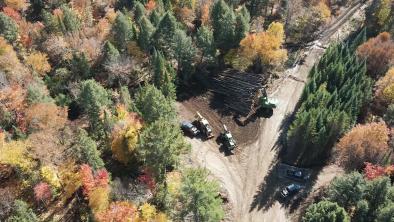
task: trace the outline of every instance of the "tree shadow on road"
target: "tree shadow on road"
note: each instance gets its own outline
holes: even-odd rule
[[[282,157],[287,156],[287,150],[284,148],[286,143],[287,132],[298,108],[298,104],[294,112],[286,115],[281,123],[280,127],[281,133],[271,150],[278,149],[277,158],[272,162],[268,172],[254,197],[253,201],[250,206],[250,211],[257,210],[261,210],[266,211],[274,205],[277,200],[284,207],[288,209],[291,213],[298,209],[312,191],[313,185],[315,184],[318,175],[322,168],[323,167],[317,167],[313,168],[310,178],[307,182],[297,181],[292,180],[285,177],[279,177],[279,165],[283,162]],[[291,184],[292,183],[296,183],[306,186],[303,190],[295,195],[283,198],[280,193],[283,188]]]
[[[260,185],[258,190],[254,197],[253,201],[250,207],[250,211],[257,210],[261,210],[266,211],[274,205],[276,201],[277,201],[291,213],[295,212],[305,201],[308,196],[311,192],[313,187],[317,180],[317,177],[322,168],[323,167],[319,167],[312,169],[312,173],[310,179],[306,182],[299,181],[286,178],[279,177],[278,172],[280,161],[277,161],[264,179],[264,182]],[[282,189],[293,183],[297,183],[306,187],[295,195],[284,198],[280,194]]]

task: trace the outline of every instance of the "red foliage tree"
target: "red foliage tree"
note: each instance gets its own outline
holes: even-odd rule
[[[147,186],[150,190],[154,190],[156,185],[156,183],[152,174],[149,169],[144,169],[143,172],[138,178],[139,181]]]
[[[364,175],[368,180],[372,180],[378,177],[385,175],[385,168],[381,166],[372,164],[373,163],[366,162],[365,165],[364,171]]]
[[[95,182],[92,169],[89,165],[85,164],[81,165],[79,173],[81,178],[82,186],[84,195],[86,195],[86,196],[92,191],[95,186]]]
[[[47,183],[43,182],[41,182],[35,186],[34,189],[34,194],[36,201],[40,202],[41,201],[45,203],[46,203],[51,200],[52,196],[52,192],[50,187]]]
[[[80,166],[80,171],[79,171],[81,179],[84,195],[88,196],[91,191],[99,187],[107,187],[109,182],[109,176],[108,172],[104,169],[99,170],[94,174],[92,169],[88,164],[84,164]]]

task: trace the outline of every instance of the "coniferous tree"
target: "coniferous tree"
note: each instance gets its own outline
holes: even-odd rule
[[[175,99],[176,97],[175,86],[174,82],[175,82],[176,75],[175,71],[169,62],[166,61],[165,58],[161,52],[155,51],[153,56],[153,60],[154,76],[153,78],[155,86],[161,90],[164,96],[171,99]]]
[[[81,129],[78,132],[77,138],[75,144],[73,144],[72,149],[72,155],[77,159],[80,164],[87,164],[91,166],[95,171],[104,167],[104,163],[100,156],[100,154],[97,148],[96,142],[91,138],[90,138],[85,130]]]
[[[173,167],[177,165],[179,161],[179,155],[188,148],[178,124],[170,119],[163,118],[159,118],[150,124],[142,132],[140,136],[138,151],[138,156],[144,163],[148,167],[152,170],[155,176],[158,181],[163,181],[166,171],[167,167]]]
[[[158,9],[154,9],[151,14],[149,18],[151,22],[153,25],[153,26],[157,27],[159,25],[161,18],[161,16],[159,12],[158,13]]]
[[[104,63],[108,64],[114,62],[118,60],[120,55],[119,51],[117,49],[111,42],[107,41],[104,46]]]
[[[223,50],[227,50],[232,48],[236,45],[234,43],[234,39],[236,24],[236,17],[232,9],[228,6],[224,0],[219,0],[214,3],[211,12],[211,18],[213,30],[213,34],[217,47]]]
[[[65,25],[61,27],[64,27],[63,32],[74,32],[79,30],[81,26],[81,21],[73,10],[66,6],[62,6],[61,8],[63,12],[63,17],[62,24],[64,24]]]
[[[248,11],[244,5],[241,10],[236,17],[236,26],[234,34],[234,44],[238,44],[246,35],[247,32],[248,34],[250,27],[249,23],[250,21],[250,15]]]
[[[75,75],[75,79],[88,79],[92,77],[92,74],[90,66],[86,56],[84,53],[75,53],[73,54],[73,58],[71,61],[70,68],[73,74]]]
[[[152,46],[152,36],[155,31],[155,29],[151,22],[144,16],[139,20],[140,31],[138,39],[138,43],[140,47],[146,51],[150,51],[149,50]]]
[[[337,204],[329,201],[320,201],[319,203],[310,205],[307,210],[302,220],[304,222],[318,222],[316,221],[323,222],[350,222],[350,219],[345,210]]]
[[[174,46],[173,44],[174,56],[178,63],[178,71],[180,71],[181,77],[183,82],[186,83],[190,80],[191,77],[194,73],[194,67],[193,65],[195,57],[196,52],[196,48],[193,44],[191,37],[187,36],[185,32],[182,30],[177,30],[173,38]]]
[[[347,44],[339,44],[329,48],[315,67],[310,71],[310,81],[306,86],[302,96],[302,103],[288,132],[288,147],[293,151],[295,146],[301,151],[298,155],[298,164],[302,164],[306,165],[314,163],[314,160],[327,158],[330,153],[330,149],[341,135],[355,123],[361,109],[371,98],[371,92],[372,81],[366,74],[365,62],[357,59],[354,52],[354,46],[350,50]]]
[[[112,30],[115,42],[117,46],[117,48],[121,51],[125,51],[128,42],[131,41],[134,35],[133,30],[134,30],[132,22],[130,18],[122,13],[123,12],[118,12],[118,14],[115,20]]]
[[[94,80],[86,80],[81,83],[81,89],[80,93],[78,97],[79,99],[79,103],[83,110],[88,116],[90,121],[90,127],[92,132],[99,133],[103,133],[98,131],[103,130],[102,124],[101,115],[105,108],[111,104],[110,98],[106,90],[98,83]]]
[[[154,43],[157,49],[162,51],[168,56],[172,56],[173,52],[171,48],[174,43],[174,38],[176,31],[177,29],[178,31],[178,26],[177,22],[175,18],[171,13],[167,12],[162,19],[161,19],[155,32],[153,35]]]
[[[204,26],[203,26],[199,28],[197,32],[197,37],[196,41],[197,45],[201,50],[202,51],[201,62],[204,58],[209,61],[213,59],[215,57],[216,49],[214,42],[213,33],[208,27]]]
[[[152,85],[146,85],[148,86],[141,87],[137,93],[134,100],[136,108],[141,115],[144,121],[148,123],[152,123],[160,118],[166,118],[173,119],[176,113],[174,108],[173,101],[165,97],[159,89]]]
[[[7,41],[11,43],[15,41],[17,39],[18,33],[18,27],[16,23],[9,17],[2,12],[0,12],[0,36],[3,36]]]
[[[222,220],[224,216],[224,212],[221,205],[222,203],[221,199],[219,198],[217,194],[219,191],[219,185],[214,181],[208,179],[208,172],[204,169],[196,168],[198,169],[188,169],[183,173],[180,196],[180,199],[183,204],[183,207],[180,213],[180,217],[184,220],[186,217],[191,215],[194,221],[207,221],[218,222]]]
[[[134,9],[134,18],[136,22],[139,22],[142,17],[146,14],[146,11],[144,6],[141,2],[137,1],[135,4]]]

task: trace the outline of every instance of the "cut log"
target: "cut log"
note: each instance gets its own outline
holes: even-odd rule
[[[224,106],[237,114],[237,115],[246,116],[250,115],[250,113],[255,111],[254,108],[257,101],[261,93],[261,90],[267,81],[267,77],[261,74],[249,73],[243,72],[236,70],[227,70],[211,76],[209,83],[209,90],[214,93],[224,96]]]

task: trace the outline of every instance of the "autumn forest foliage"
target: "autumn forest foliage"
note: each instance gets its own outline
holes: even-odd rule
[[[279,73],[285,69],[294,54],[286,49],[286,43],[299,44],[310,42],[335,14],[334,8],[349,5],[352,1],[330,2],[304,0],[293,13],[287,14],[287,6],[280,1],[192,0],[29,0],[0,0],[0,221],[46,221],[53,220],[118,222],[129,221],[222,221],[226,216],[218,182],[212,179],[208,171],[185,164],[184,158],[189,155],[190,147],[180,129],[176,109],[176,100],[181,93],[190,93],[190,88],[203,86],[212,74],[227,69],[235,69],[275,78],[271,73]],[[321,208],[345,220],[351,206],[366,204],[385,207],[381,211],[370,207],[365,212],[370,218],[385,217],[392,203],[385,199],[384,205],[374,205],[368,197],[372,182],[378,179],[384,186],[392,173],[390,150],[392,137],[391,127],[394,123],[394,102],[392,15],[390,1],[376,0],[368,11],[373,18],[366,25],[374,28],[374,38],[367,40],[363,31],[356,40],[331,46],[321,60],[311,71],[309,83],[305,87],[301,105],[287,134],[288,147],[302,150],[296,164],[304,165],[313,164],[313,160],[326,159],[333,151],[345,168],[361,170],[367,161],[365,189],[356,203],[324,203],[311,207],[311,215],[318,213]],[[370,113],[382,116],[380,122],[363,122],[353,128],[369,102],[377,105]]]

